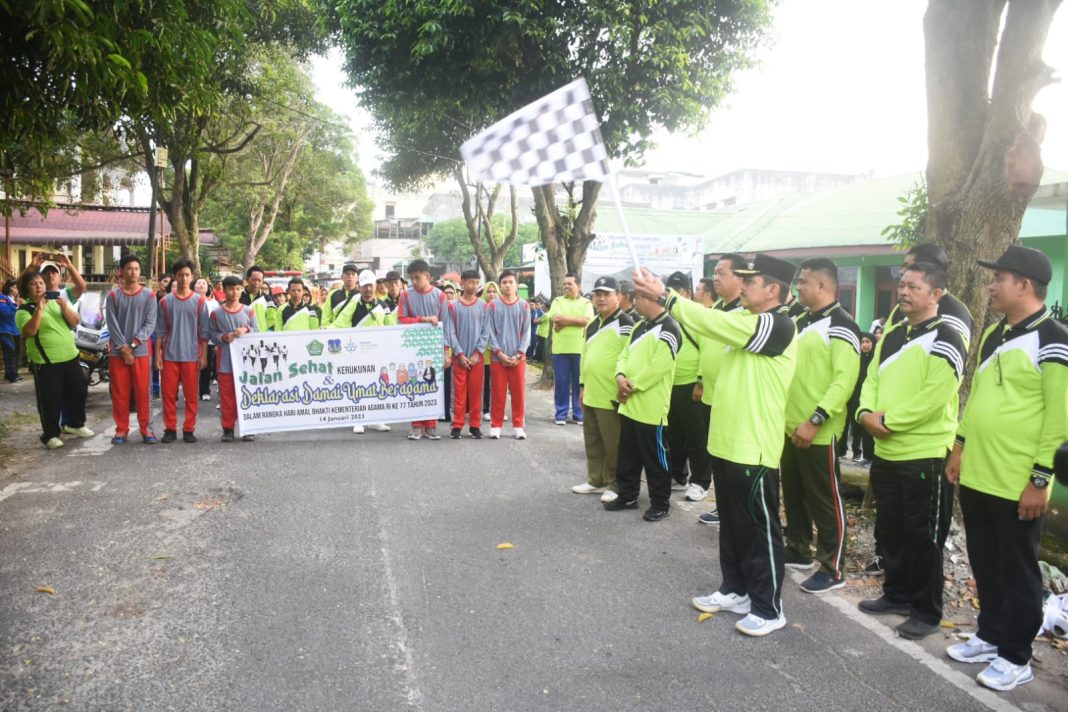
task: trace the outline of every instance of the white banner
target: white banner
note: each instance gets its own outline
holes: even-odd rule
[[[429,325],[397,326],[247,334],[230,344],[237,400],[240,434],[246,434],[439,419],[443,414],[444,349],[442,328]]]

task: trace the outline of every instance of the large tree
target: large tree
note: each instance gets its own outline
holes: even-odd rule
[[[495,120],[582,75],[588,80],[602,121],[602,133],[612,157],[636,162],[649,146],[649,137],[658,126],[673,131],[699,127],[730,89],[733,72],[750,64],[750,56],[769,23],[769,0],[667,0],[655,3],[630,3],[617,0],[491,2],[483,0],[337,0],[336,12],[350,76],[384,136],[387,175],[416,179],[453,174],[461,141]],[[557,185],[533,189],[541,238],[548,253],[554,294],[560,291],[565,271],[580,273],[593,232],[600,183],[588,182],[581,186],[564,186],[565,205],[558,205]]]
[[[976,265],[975,257],[993,258],[1018,239],[1024,212],[1040,181],[1043,170],[1040,151],[1046,121],[1030,108],[1037,92],[1053,81],[1053,70],[1041,60],[1048,28],[1062,0],[930,0],[924,22],[929,154],[926,175],[929,209],[925,225],[927,238],[943,245],[951,257],[950,289],[970,308],[979,331],[985,322],[988,304],[986,289],[988,275]]]

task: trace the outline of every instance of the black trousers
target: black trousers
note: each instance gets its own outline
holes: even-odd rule
[[[871,467],[871,482],[877,510],[875,533],[884,569],[884,595],[891,602],[910,605],[912,616],[930,624],[938,624],[942,619],[943,575],[943,548],[949,529],[953,505],[953,490],[944,474],[944,458],[923,459],[906,461],[888,461],[876,456]]]
[[[1021,521],[1018,515],[1018,501],[1001,498],[961,486],[960,496],[969,556],[978,591],[980,604],[977,635],[983,640],[998,647],[998,655],[1017,665],[1025,664],[1032,658],[1032,642],[1041,626],[1043,617],[1042,580],[1037,558],[1043,518]]]
[[[199,390],[199,396],[210,395],[210,386],[216,375],[215,371],[216,367],[215,345],[207,345],[207,366],[199,371]]]
[[[484,367],[483,394],[483,413],[489,413],[491,409],[491,370],[490,361],[487,357]]]
[[[782,586],[785,573],[784,548],[779,511],[779,470],[736,463],[712,456],[712,473],[716,494],[717,509],[720,517],[720,563],[723,579],[719,592],[750,596],[751,613],[765,619],[776,619],[782,612]]]
[[[20,337],[15,335],[4,334],[0,336],[0,347],[2,347],[3,358],[5,370],[5,379],[12,383],[18,376],[18,366],[19,344]]]
[[[79,428],[85,425],[86,411],[87,384],[78,359],[74,358],[66,362],[49,364],[34,364],[32,368],[34,375],[34,383],[42,429],[41,441],[46,442],[61,434],[60,415],[61,409],[65,408],[68,418],[66,425],[73,428]]]
[[[652,510],[668,510],[670,505],[671,481],[668,469],[669,464],[665,438],[665,427],[642,423],[621,414],[616,474],[619,498],[624,501],[636,500],[640,491],[640,478],[644,469]]]
[[[451,421],[452,393],[452,367],[450,366],[444,369],[444,414],[442,419],[446,421]]]
[[[708,430],[699,408],[702,404],[692,399],[694,383],[672,386],[670,400],[668,422],[668,433],[670,473],[673,480],[682,483],[689,481],[708,489],[711,483],[711,468],[707,451]]]
[[[813,444],[806,448],[797,448],[787,435],[785,441],[781,464],[782,493],[787,525],[786,546],[795,554],[806,559],[811,558],[814,524],[818,535],[816,541],[816,557],[823,572],[836,579],[844,578],[844,558],[846,542],[846,517],[840,491],[840,474],[835,439],[829,444]]]

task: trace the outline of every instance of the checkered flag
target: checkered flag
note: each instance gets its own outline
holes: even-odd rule
[[[478,182],[536,186],[550,183],[605,179],[608,175],[608,158],[586,80],[581,78],[522,108],[465,142],[459,150],[469,167],[472,179]]]

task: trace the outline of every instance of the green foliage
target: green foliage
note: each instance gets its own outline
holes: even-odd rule
[[[602,133],[611,156],[637,162],[650,145],[649,136],[658,126],[673,131],[699,127],[730,89],[732,73],[751,64],[749,55],[762,39],[769,20],[769,0],[672,0],[634,5],[613,0],[490,2],[467,0],[337,0],[336,7],[339,38],[347,53],[347,68],[363,104],[368,107],[382,132],[388,157],[382,172],[394,185],[413,185],[449,173],[457,162],[457,146],[482,127],[579,76],[587,77],[602,123]]]
[[[902,219],[900,223],[887,226],[881,231],[881,235],[901,249],[907,249],[925,239],[927,218],[929,207],[926,182],[921,179],[896,200],[902,205],[896,214]]]
[[[435,261],[469,265],[474,263],[475,254],[464,219],[454,219],[436,223],[424,241],[426,248],[434,257]],[[504,260],[504,266],[516,266],[522,262],[522,245],[537,242],[539,238],[537,224],[527,223],[520,225],[517,239],[509,249]],[[510,218],[503,215],[496,215],[493,219],[494,231],[495,235],[507,235],[510,225]]]

